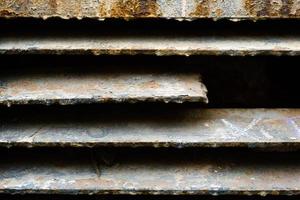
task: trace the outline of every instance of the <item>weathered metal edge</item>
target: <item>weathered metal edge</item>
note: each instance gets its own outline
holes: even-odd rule
[[[64,55],[92,55],[96,56],[103,55],[145,55],[168,56],[174,55],[181,56],[203,55],[228,56],[262,56],[266,55],[275,56],[300,56],[300,51],[296,50],[281,49],[267,50],[209,50],[211,49],[203,50],[180,50],[176,49],[160,50],[154,50],[148,49],[150,50],[140,49],[141,50],[133,49],[115,49],[109,50],[111,49],[104,50],[98,49],[92,50],[94,49],[70,49],[72,50],[66,49],[58,49],[60,50],[52,49],[25,49],[27,50],[19,49],[0,49],[0,54],[4,55],[31,54],[35,54]]]
[[[177,149],[186,148],[233,148],[237,147],[242,148],[256,149],[258,150],[279,152],[286,151],[293,151],[300,150],[300,142],[292,142],[294,141],[288,142],[183,142],[123,142],[39,142],[31,141],[33,142],[23,141],[15,141],[17,142],[11,141],[0,141],[0,147],[9,148],[19,147],[32,148],[46,147],[53,148],[57,147],[64,148],[86,148],[109,147],[126,147],[139,148],[143,147],[158,148],[179,148]]]
[[[154,19],[162,20],[166,20],[185,21],[189,22],[190,21],[209,20],[216,21],[225,20],[235,22],[246,21],[250,21],[254,22],[259,21],[273,20],[271,21],[282,20],[300,20],[300,16],[279,16],[281,17],[269,16],[258,17],[248,16],[241,16],[229,17],[231,16],[225,17],[137,17],[104,17],[106,18],[98,17],[63,17],[58,15],[48,16],[24,16],[20,15],[12,16],[1,16],[0,14],[0,19],[4,19],[8,20],[19,19],[21,18],[26,19],[38,20],[41,19],[46,21],[47,20],[53,19],[68,20],[83,20],[87,19],[96,20],[101,22],[107,20],[123,20],[128,21],[139,20],[156,20]]]
[[[108,98],[96,97],[88,99],[83,99],[79,98],[73,99],[44,99],[38,100],[34,99],[14,100],[0,100],[0,105],[5,105],[9,107],[13,105],[24,105],[28,104],[49,105],[57,104],[60,105],[65,105],[86,104],[107,103],[128,103],[149,102],[153,102],[172,103],[197,102],[204,103],[208,103],[208,99],[204,97],[179,95],[180,96],[168,97],[161,96],[149,97],[140,97],[112,98]]]
[[[11,194],[54,194],[77,195],[82,195],[86,194],[91,195],[211,195],[215,196],[222,195],[242,195],[249,196],[258,195],[264,197],[268,195],[276,196],[281,195],[285,195],[289,196],[294,195],[300,195],[300,190],[291,189],[287,188],[286,190],[275,190],[277,189],[271,190],[229,190],[225,188],[217,188],[219,189],[203,190],[133,190],[135,189],[130,190],[126,189],[122,190],[83,190],[77,189],[79,190],[49,189],[0,189],[0,193]]]

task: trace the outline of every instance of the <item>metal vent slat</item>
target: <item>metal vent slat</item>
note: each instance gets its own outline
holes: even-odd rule
[[[0,145],[6,147],[16,146],[35,147],[89,147],[106,146],[147,147],[226,147],[277,148],[284,149],[298,148],[300,144],[299,125],[299,121],[300,109],[294,109],[190,109],[166,110],[164,109],[160,111],[145,111],[141,112],[129,110],[128,112],[105,111],[97,112],[71,112],[66,110],[52,113],[44,112],[43,115],[33,116],[29,113],[19,113],[12,115],[3,115],[0,131]]]
[[[116,71],[112,70],[108,71],[87,71],[89,70],[74,72],[72,71],[62,72],[60,68],[59,71],[32,72],[32,69],[26,72],[16,73],[5,73],[1,75],[0,104],[5,104],[9,106],[15,104],[48,104],[58,103],[63,105],[83,103],[127,102],[151,101],[172,102],[208,102],[206,94],[207,90],[201,82],[199,74],[191,73],[182,74],[178,73],[138,72],[132,72]]]
[[[49,1],[43,0],[20,1],[10,0],[0,1],[0,16],[8,18],[15,17],[28,17],[41,18],[45,19],[51,17],[58,17],[66,19],[75,18],[81,19],[86,18],[106,19],[107,18],[163,18],[170,19],[170,18],[182,20],[187,19],[207,18],[220,19],[225,18],[233,20],[252,19],[250,20],[280,18],[300,18],[300,5],[298,0],[277,0],[275,1],[265,0],[180,0],[164,1],[166,0],[104,0],[100,1],[86,0],[53,0]]]
[[[142,35],[128,35],[118,36],[113,33],[104,35],[100,33],[98,36],[82,35],[67,35],[61,34],[61,36],[54,35],[30,36],[23,36],[9,37],[5,36],[1,38],[0,49],[0,54],[77,54],[106,55],[134,55],[138,54],[151,55],[230,55],[238,56],[253,55],[284,55],[293,56],[300,55],[300,40],[299,36],[289,34],[275,35],[260,35],[250,34],[242,36],[238,35],[218,34],[220,35],[196,35],[198,34],[186,35],[167,34],[159,35],[144,34]]]
[[[1,156],[0,170],[1,174],[0,185],[0,192],[22,193],[73,194],[174,194],[209,194],[213,195],[236,194],[249,195],[258,194],[264,196],[268,194],[294,195],[300,193],[299,178],[300,180],[299,156],[297,152],[288,154],[278,153],[275,158],[273,153],[251,153],[234,151],[230,152],[218,152],[188,151],[172,151],[160,152],[137,149],[130,151],[110,152],[100,151],[93,153],[85,151],[72,151],[68,153],[63,151],[3,152]]]

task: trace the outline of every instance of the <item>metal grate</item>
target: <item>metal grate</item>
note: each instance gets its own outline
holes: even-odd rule
[[[226,0],[202,1],[105,0],[99,1],[86,0],[76,1],[11,1],[0,1],[0,55],[1,63],[0,86],[0,188],[1,198],[48,199],[91,199],[95,198],[122,199],[194,199],[285,199],[298,198],[300,194],[300,119],[297,66],[300,50],[299,1]],[[216,21],[210,19],[228,19]]]

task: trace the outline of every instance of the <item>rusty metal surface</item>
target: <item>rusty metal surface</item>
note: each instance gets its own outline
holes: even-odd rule
[[[98,19],[113,18],[173,18],[180,20],[188,19],[207,18],[219,19],[226,18],[233,20],[248,19],[255,20],[269,18],[300,18],[300,4],[299,0],[167,0],[99,0],[12,0],[2,0],[0,3],[0,17],[30,17],[46,19],[50,17],[58,17],[66,19],[75,18],[81,19],[84,18],[94,18]]]
[[[238,35],[234,34],[230,35],[216,35],[212,33],[214,35],[172,35],[168,34],[162,35],[140,34],[142,35],[124,35],[122,36],[114,34],[108,35],[99,34],[98,36],[72,35],[34,35],[30,36],[26,35],[22,36],[3,36],[0,40],[0,54],[71,54],[112,55],[134,55],[139,54],[164,56],[165,55],[232,55],[237,56],[272,55],[279,56],[286,55],[293,56],[300,55],[300,43],[299,36],[288,34],[284,35],[264,34],[260,35],[254,34]]]
[[[13,193],[84,194],[170,194],[174,195],[183,194],[208,194],[213,195],[236,194],[249,195],[258,194],[264,196],[269,194],[274,195],[285,195],[300,194],[300,161],[299,152],[289,153],[273,153],[233,151],[199,151],[195,150],[141,151],[137,149],[125,149],[115,152],[98,149],[98,151],[91,152],[83,151],[67,151],[57,150],[47,151],[2,151],[0,167],[0,193]]]
[[[149,70],[136,72],[122,70],[118,71],[114,69],[94,71],[86,70],[85,72],[79,71],[64,71],[64,67],[60,69],[52,71],[42,70],[25,71],[2,73],[0,76],[1,83],[0,92],[0,104],[4,104],[8,106],[15,104],[52,104],[57,103],[63,105],[83,103],[127,102],[133,103],[143,101],[149,101],[172,102],[180,103],[185,102],[208,102],[206,95],[207,91],[205,87],[201,82],[199,74],[195,73],[171,73],[149,72]]]
[[[300,147],[300,109],[199,109],[163,109],[160,111],[136,111],[132,110],[128,111],[101,111],[101,113],[93,112],[70,112],[66,111],[49,113],[45,112],[41,115],[35,116],[33,114],[19,113],[12,115],[3,115],[1,119],[0,134],[0,145],[7,147],[15,146],[36,147],[56,146],[69,147],[121,146],[134,147],[174,147],[178,148],[187,147],[238,147],[261,148],[271,148],[276,147],[277,151],[289,148],[295,149]]]

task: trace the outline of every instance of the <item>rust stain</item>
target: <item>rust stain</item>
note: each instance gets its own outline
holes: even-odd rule
[[[244,5],[245,9],[250,16],[253,17],[261,17],[268,16],[269,10],[271,6],[271,0],[244,0]]]
[[[293,2],[291,7],[291,11],[290,15],[294,16],[298,16],[296,17],[300,16],[300,1],[298,0],[299,1],[295,1]]]
[[[297,1],[291,0],[244,0],[244,6],[248,14],[253,17],[281,17],[296,16],[300,15],[300,4],[298,11],[294,10],[297,9]]]
[[[156,89],[161,87],[162,86],[158,83],[154,81],[148,81],[150,82],[146,82],[141,85],[141,88],[144,89]]]
[[[255,10],[255,0],[244,0],[244,6],[246,10],[248,13],[249,14],[252,16],[255,16],[256,15]]]
[[[7,2],[5,1],[0,1],[0,5],[2,8],[7,7]]]
[[[215,13],[217,17],[221,17],[223,13],[223,10],[219,8],[215,11]]]
[[[32,6],[31,1],[32,0],[20,0],[21,3],[20,4],[21,6],[20,7],[21,11],[25,13],[26,12],[31,9],[31,4]]]
[[[197,4],[195,11],[190,14],[191,17],[205,17],[210,15],[210,0],[203,0]]]
[[[59,16],[66,19],[75,18],[81,18],[82,16],[82,4],[81,6],[82,1],[70,0],[67,1],[63,0],[50,0],[48,1],[49,5],[47,5],[47,9],[51,10],[50,12],[48,11],[52,17],[53,16],[57,15]]]
[[[18,87],[21,85],[22,85],[26,88],[28,88],[28,90],[33,91],[37,91],[39,89],[37,85],[33,83],[28,80],[24,80],[24,81],[19,82],[21,83],[16,83],[10,84],[10,86],[14,91],[13,95],[14,94],[16,94],[22,91],[23,90]]]
[[[174,18],[173,14],[167,12],[163,13],[157,0],[103,0],[99,1],[81,0],[12,0],[2,1],[0,0],[0,17],[50,17],[57,16],[68,19],[73,18],[95,17],[104,18],[126,18],[153,17],[159,17],[164,16],[170,18]],[[300,0],[234,0],[236,4],[242,2],[246,12],[247,13],[240,18],[254,18],[254,20],[262,18],[273,18],[286,17],[295,18],[300,16]],[[190,0],[196,2],[196,5],[193,4],[193,11],[187,14],[191,17],[197,18],[214,17],[234,17],[238,14],[228,15],[227,12],[227,8],[221,8],[219,5],[220,2],[233,1],[233,0]],[[180,4],[164,5],[162,6],[166,6],[171,10],[183,9],[184,6]]]
[[[268,12],[266,14],[267,16],[278,17],[287,17],[291,15],[291,11],[293,4],[294,1],[292,0],[270,0],[270,5],[266,5]]]
[[[156,17],[160,15],[159,8],[158,4],[157,4],[156,0],[116,0],[112,5],[110,11],[110,16],[115,18],[122,17],[126,17],[124,18],[131,17]]]
[[[289,16],[291,12],[291,7],[293,4],[293,0],[282,0],[283,5],[282,6],[280,10],[281,15],[284,16]]]
[[[15,0],[14,2],[10,4],[10,5],[14,7],[14,9],[18,12],[26,12],[30,3],[30,0]]]
[[[257,16],[261,17],[261,16],[265,17],[263,16],[269,16],[271,5],[271,0],[264,0],[262,1],[257,1],[256,5],[258,9],[257,14]]]
[[[108,17],[108,12],[107,11],[105,2],[100,2],[98,8],[98,16],[103,17]]]
[[[11,10],[7,9],[3,9],[5,10],[0,10],[0,16],[4,16],[9,17],[17,16],[17,14]]]
[[[284,4],[283,0],[270,0],[270,4],[268,8],[268,12],[270,16],[281,16],[282,14],[281,15],[281,10],[283,6],[283,2]]]
[[[58,5],[56,0],[49,0],[50,12],[50,13],[55,14],[57,11],[57,7]]]

